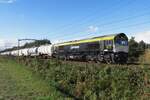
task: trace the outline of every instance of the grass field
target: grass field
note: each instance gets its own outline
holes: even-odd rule
[[[19,62],[13,58],[7,58],[0,57],[0,100],[52,100],[73,99],[96,100],[102,99],[103,100],[131,100],[135,100],[139,99],[148,100],[150,99],[150,51],[146,51],[144,55],[139,58],[140,59],[138,63],[134,65],[133,64],[129,65],[114,65],[86,63],[70,62],[64,62],[52,60],[27,59],[21,58]]]
[[[28,69],[24,66],[20,66],[20,65],[13,61],[9,60],[0,59],[0,100],[47,100],[45,99],[52,100],[61,99],[61,100],[65,97],[62,98],[62,96],[60,92],[56,91],[56,89],[52,87],[38,75],[34,73],[33,73]]]
[[[120,99],[125,100],[132,99],[138,99],[140,100],[143,95],[144,85],[144,75],[143,68],[139,65],[113,65],[88,63],[70,62],[66,62],[51,60],[30,59],[25,59],[20,62],[24,63],[35,72],[40,73],[42,77],[49,81],[50,83],[51,84],[57,88],[59,88],[62,92],[67,94],[75,99],[94,100],[100,100],[98,99],[107,100],[113,99],[112,100]]]

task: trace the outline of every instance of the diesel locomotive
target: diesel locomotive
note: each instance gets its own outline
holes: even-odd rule
[[[72,59],[73,60],[79,60],[94,61],[98,62],[115,63],[125,63],[127,62],[128,54],[128,37],[123,33],[117,33],[119,34],[108,35],[86,39],[72,41],[56,44],[54,46],[53,56],[59,59],[63,59],[68,60]]]

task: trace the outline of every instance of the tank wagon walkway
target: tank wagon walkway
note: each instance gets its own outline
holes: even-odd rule
[[[41,98],[45,96],[49,96],[54,99],[56,98],[54,97],[59,97],[53,88],[48,85],[48,84],[38,77],[34,75],[33,75],[31,71],[26,69],[25,67],[20,66],[13,62],[3,62],[0,58],[0,100],[31,100]]]

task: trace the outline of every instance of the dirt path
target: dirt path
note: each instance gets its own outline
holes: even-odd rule
[[[0,60],[0,100],[33,100],[45,100],[47,98],[48,100],[51,99],[51,100],[55,99],[61,99],[61,97],[59,93],[53,88],[49,86],[49,84],[45,82],[45,81],[34,75],[33,74],[31,71],[27,70],[28,69],[22,66],[19,66],[19,65],[12,61],[8,61]]]

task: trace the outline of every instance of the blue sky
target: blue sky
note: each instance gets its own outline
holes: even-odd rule
[[[139,40],[145,40],[146,42],[150,42],[149,36],[150,38],[150,0],[0,0],[0,46],[8,46],[16,45],[16,40],[19,38],[29,38],[42,39],[46,38],[51,40],[53,42],[58,42],[77,39],[85,38],[95,36],[99,36],[108,34],[112,34],[120,32],[124,32],[129,36],[135,36]]]

